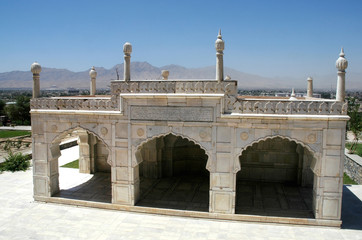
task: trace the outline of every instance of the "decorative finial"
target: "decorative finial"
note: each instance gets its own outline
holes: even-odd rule
[[[290,96],[289,100],[297,100],[294,90],[294,88],[292,88],[291,98]]]
[[[169,72],[168,70],[162,70],[162,74],[163,80],[168,80]]]
[[[41,65],[37,62],[35,61],[31,66],[31,72],[34,74],[39,74],[42,70]]]
[[[218,37],[216,38],[221,39],[222,39],[221,30],[222,29],[219,29]]]
[[[97,74],[97,73],[94,66],[92,66],[91,71],[90,69],[89,76],[92,78],[96,78]]]
[[[126,42],[123,47],[123,50],[124,54],[129,55],[130,55],[132,51],[132,47],[131,43],[127,42]]]
[[[346,70],[348,66],[348,62],[345,58],[344,50],[342,46],[341,51],[339,55],[340,56],[337,60],[336,63],[336,67],[339,71],[344,72],[345,72],[345,68]]]
[[[341,51],[339,55],[340,57],[344,57],[345,56],[343,47],[342,46]]]
[[[217,40],[215,42],[215,47],[217,51],[218,52],[222,52],[224,49],[224,41],[222,39],[221,33],[221,29],[219,29],[219,33],[217,37]]]

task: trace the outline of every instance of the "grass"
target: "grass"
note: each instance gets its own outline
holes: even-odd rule
[[[343,180],[343,184],[357,185],[357,183],[353,180],[345,173],[344,172]]]
[[[22,136],[31,135],[31,132],[30,131],[18,130],[0,130],[0,138],[9,138],[13,137]]]
[[[355,153],[356,154],[360,156],[361,158],[362,156],[362,143],[358,143],[357,146]],[[352,144],[350,143],[346,143],[345,147],[348,149],[350,149],[350,148]]]
[[[74,168],[78,169],[79,167],[79,159],[76,160],[71,162],[70,162],[61,166],[62,167],[70,168]]]

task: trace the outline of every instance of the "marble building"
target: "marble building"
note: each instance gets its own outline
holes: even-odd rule
[[[345,101],[345,73],[348,63],[342,50],[336,64],[338,70],[337,98],[333,100],[313,98],[313,79],[308,79],[308,96],[303,98],[263,97],[237,96],[237,80],[224,78],[223,61],[224,42],[220,32],[215,43],[216,53],[216,78],[208,80],[170,80],[168,70],[162,72],[163,80],[132,80],[130,70],[132,47],[130,43],[124,43],[124,80],[111,80],[111,96],[95,96],[97,71],[94,67],[90,70],[90,96],[40,98],[40,78],[41,66],[35,62],[31,67],[34,83],[31,107],[33,150],[34,200],[123,210],[198,217],[253,221],[335,226],[341,226],[341,215],[345,126],[349,118]],[[64,198],[60,195],[58,159],[61,153],[59,146],[62,139],[71,132],[77,132],[79,148],[79,171],[83,173],[96,174],[101,172],[109,175],[110,203],[104,203],[95,201]]]

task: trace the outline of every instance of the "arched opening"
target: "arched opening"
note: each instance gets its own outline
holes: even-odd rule
[[[312,153],[305,147],[293,141],[279,137],[276,137],[257,142],[246,148],[239,157],[240,169],[236,177],[236,204],[235,213],[240,214],[262,215],[286,217],[309,218],[314,218],[313,209],[313,186],[314,174],[311,168],[313,157]]]
[[[111,167],[107,162],[109,151],[104,142],[96,135],[82,128],[75,128],[67,131],[58,136],[52,143],[51,149],[53,157],[54,165],[58,167],[59,178],[58,182],[59,186],[59,191],[52,196],[56,197],[60,197],[72,199],[111,203]]]
[[[136,205],[141,206],[186,210],[203,211],[208,211],[209,207],[209,173],[206,169],[208,157],[204,150],[200,146],[189,140],[172,134],[163,136],[150,140],[139,147],[137,153],[139,165],[140,187],[140,198]]]

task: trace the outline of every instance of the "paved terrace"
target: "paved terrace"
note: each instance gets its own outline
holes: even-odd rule
[[[362,202],[362,186],[344,186],[342,217],[343,223],[342,229],[319,227],[313,227],[241,222],[225,221],[146,214],[90,208],[39,202],[34,202],[32,195],[32,169],[25,172],[18,172],[14,173],[6,172],[0,175],[1,186],[0,191],[0,239],[134,239],[151,240],[160,239],[191,239],[195,240],[216,239],[266,239],[270,240],[285,239],[300,239],[353,240],[362,239]]]

